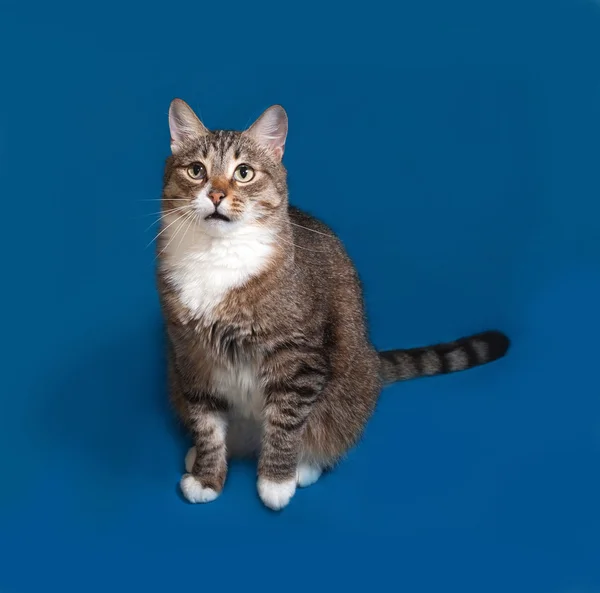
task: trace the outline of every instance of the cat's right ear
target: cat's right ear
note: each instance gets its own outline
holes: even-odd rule
[[[179,152],[184,145],[191,140],[208,134],[209,132],[186,102],[180,99],[174,99],[171,103],[169,110],[169,124],[171,140],[171,149],[173,154]]]

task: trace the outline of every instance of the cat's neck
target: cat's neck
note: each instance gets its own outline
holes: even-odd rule
[[[182,304],[196,317],[211,317],[213,311],[232,289],[240,288],[253,278],[265,272],[279,260],[286,260],[288,238],[283,237],[279,226],[248,225],[222,235],[210,235],[197,228],[189,228],[182,234],[176,232],[177,222],[168,227],[173,221],[165,217],[162,244],[159,248],[159,265],[162,272],[176,291]]]

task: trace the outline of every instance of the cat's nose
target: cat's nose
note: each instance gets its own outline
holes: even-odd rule
[[[215,206],[216,206],[224,199],[226,195],[224,191],[216,189],[212,189],[208,194],[209,197]]]

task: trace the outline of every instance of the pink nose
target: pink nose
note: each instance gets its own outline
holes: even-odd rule
[[[213,189],[208,194],[209,197],[216,207],[226,196],[225,192],[221,190]]]

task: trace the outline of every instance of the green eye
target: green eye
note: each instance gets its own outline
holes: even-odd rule
[[[254,178],[255,174],[254,170],[248,165],[242,164],[237,167],[234,173],[234,179],[239,182],[243,183],[251,181]]]
[[[202,179],[206,177],[206,170],[203,164],[198,162],[194,162],[187,169],[188,175],[193,179],[198,180]]]

